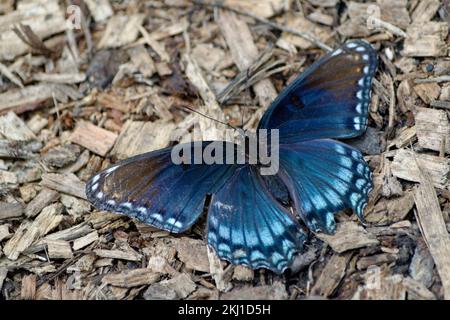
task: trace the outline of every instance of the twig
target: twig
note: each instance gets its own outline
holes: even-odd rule
[[[330,51],[333,49],[325,44],[320,40],[313,35],[307,32],[301,32],[282,25],[276,23],[248,12],[244,12],[235,8],[225,5],[221,3],[215,3],[217,2],[210,3],[203,0],[193,0],[193,4],[194,3],[198,5],[219,8],[231,11],[240,15],[246,16],[254,19],[259,22],[267,25],[275,29],[290,33],[303,38],[308,41],[316,45],[322,49],[326,51]]]
[[[255,59],[254,63],[244,70],[243,70],[217,95],[217,99],[221,105],[222,105],[231,98],[250,87],[261,80],[284,70],[289,67],[286,66],[275,68],[284,62],[280,60],[272,61],[270,59],[273,53],[272,47],[268,47]]]
[[[437,83],[446,82],[450,82],[450,76],[446,75],[444,76],[434,77],[422,79],[416,79],[413,81],[417,84],[426,83]]]
[[[396,26],[392,24],[375,17],[371,16],[367,19],[371,19],[371,23],[372,23],[378,27],[386,30],[397,36],[405,38],[407,35],[403,30]]]

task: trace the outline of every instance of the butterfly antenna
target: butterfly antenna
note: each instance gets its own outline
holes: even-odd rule
[[[211,117],[196,110],[184,105],[185,106],[174,106],[177,108],[182,109],[186,109],[190,111],[198,114],[204,117],[213,121],[215,121],[231,128],[231,129],[238,130],[237,128],[231,125],[230,124]]]

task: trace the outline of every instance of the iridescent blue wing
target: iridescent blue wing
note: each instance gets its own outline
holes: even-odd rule
[[[223,183],[231,173],[231,165],[182,164],[178,166],[171,161],[171,147],[133,157],[117,164],[95,175],[87,182],[86,193],[89,201],[99,209],[126,214],[143,222],[158,228],[177,233],[188,229],[197,219],[203,211],[206,195],[213,192]],[[210,142],[188,144],[192,154],[195,154],[196,150],[202,151]]]
[[[368,195],[372,188],[371,172],[359,151],[345,144],[329,139],[321,139],[298,142],[284,145],[280,145],[280,169],[279,176],[288,188],[295,210],[313,232],[322,231],[328,233],[333,233],[335,229],[334,213],[345,208],[352,208],[363,222],[364,220],[363,211]]]
[[[377,55],[371,45],[364,41],[359,40],[346,43],[338,49],[328,54],[316,62],[281,92],[263,116],[259,124],[259,129],[279,129],[280,140],[284,143],[288,143],[292,139],[298,142],[299,136],[304,140],[324,138],[348,138],[357,136],[363,133],[366,128],[372,80],[377,66]]]
[[[236,169],[233,174],[212,197],[209,209],[207,234],[208,242],[216,251],[218,256],[235,264],[244,264],[254,269],[259,268],[266,268],[281,274],[291,263],[295,253],[301,250],[305,235],[292,215],[273,198],[262,180],[257,168],[249,165]]]

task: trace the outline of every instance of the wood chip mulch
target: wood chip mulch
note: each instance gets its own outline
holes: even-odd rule
[[[331,0],[225,0],[217,3],[201,0],[118,1],[106,0],[3,0],[0,4],[0,299],[303,299],[308,298],[357,299],[450,299],[450,187],[449,182],[450,122],[450,77],[449,40],[450,4],[448,0],[349,1]],[[351,211],[337,213],[338,227],[335,235],[314,234],[289,271],[281,277],[265,270],[254,270],[221,262],[206,246],[204,239],[204,219],[183,235],[169,234],[120,215],[96,211],[86,200],[84,185],[90,176],[120,159],[167,146],[171,140],[190,141],[194,127],[206,138],[224,126],[192,111],[245,128],[254,128],[265,109],[287,83],[327,51],[352,38],[362,38],[370,42],[379,53],[380,63],[374,82],[368,132],[350,143],[362,150],[374,174],[375,187],[365,211],[367,225],[361,225]]]

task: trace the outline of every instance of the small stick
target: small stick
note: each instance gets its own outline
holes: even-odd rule
[[[446,75],[447,76],[431,77],[432,78],[416,79],[415,78],[414,83],[418,84],[425,83],[437,83],[446,82],[450,82],[450,76]]]

